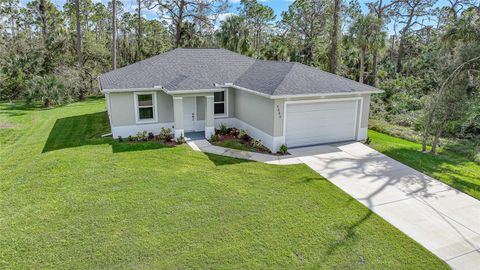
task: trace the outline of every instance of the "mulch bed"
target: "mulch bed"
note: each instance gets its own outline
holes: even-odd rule
[[[220,142],[230,141],[234,141],[242,144],[250,148],[255,152],[274,155],[284,155],[280,153],[273,153],[266,147],[262,145],[261,147],[255,146],[254,147],[253,141],[254,143],[254,139],[248,135],[244,135],[243,137],[239,138],[238,136],[238,132],[239,130],[235,128],[228,128],[227,130],[227,134],[221,134],[220,130],[215,130],[216,136],[216,142],[213,142],[214,144]]]

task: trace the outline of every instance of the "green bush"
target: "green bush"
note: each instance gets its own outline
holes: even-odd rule
[[[247,136],[247,132],[243,129],[239,129],[237,133],[237,137],[239,138],[243,138],[246,134]]]
[[[217,135],[216,134],[212,134],[210,137],[210,142],[216,142],[217,140]]]
[[[283,144],[280,146],[279,152],[284,155],[288,153],[288,149],[287,145]]]
[[[146,131],[141,131],[143,132],[138,132],[136,137],[138,137],[136,138],[140,141],[146,141],[148,137],[148,132]]]
[[[173,133],[171,128],[166,128],[162,127],[159,134],[159,139],[165,141],[171,141],[173,138]]]
[[[219,130],[220,134],[225,135],[229,134],[228,133],[228,129],[226,125],[222,123],[220,126]]]
[[[262,148],[264,147],[262,141],[262,140],[253,139],[252,142],[252,146],[256,148]]]

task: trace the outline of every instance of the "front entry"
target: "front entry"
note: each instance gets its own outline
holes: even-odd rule
[[[184,97],[183,100],[183,119],[184,131],[186,132],[195,130],[195,122],[196,118],[195,111],[195,97]]]

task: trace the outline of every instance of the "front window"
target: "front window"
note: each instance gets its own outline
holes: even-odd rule
[[[141,94],[137,94],[136,97],[138,119],[138,121],[155,121],[155,114],[154,101],[155,99],[153,94],[151,93],[143,93]]]
[[[214,95],[214,114],[221,115],[221,114],[225,114],[225,91],[221,91],[223,92],[215,92]]]

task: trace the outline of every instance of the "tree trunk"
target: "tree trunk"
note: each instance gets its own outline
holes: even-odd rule
[[[138,19],[138,28],[137,32],[138,36],[137,45],[138,46],[137,51],[137,61],[142,59],[142,35],[141,16],[141,0],[138,0],[138,15],[137,13]]]
[[[430,131],[432,119],[434,117],[430,114],[432,113],[430,111],[427,116],[426,125],[425,123],[425,128],[422,140],[422,152],[426,152],[427,150],[427,142],[430,135]]]
[[[117,29],[116,24],[116,0],[112,0],[112,69],[115,70],[117,65],[116,52],[116,33]]]
[[[397,58],[397,68],[396,66],[397,73],[401,73],[402,71],[403,63],[402,63],[404,55],[404,44],[403,33],[402,36],[400,39],[398,51]]]
[[[426,152],[426,146],[428,138],[430,134],[430,130],[432,122],[440,100],[446,88],[446,85],[452,77],[466,65],[470,63],[475,61],[480,60],[480,56],[477,56],[461,64],[451,73],[449,75],[444,81],[441,86],[437,94],[434,98],[432,102],[431,107],[428,112],[422,141],[422,152]]]
[[[432,154],[436,154],[437,148],[439,141],[443,128],[443,122],[439,124],[436,130],[434,139],[432,143],[432,147],[430,153]]]
[[[331,44],[329,58],[329,72],[336,74],[337,69],[338,53],[339,24],[340,18],[341,0],[334,0],[333,17],[333,23],[331,35]]]
[[[378,51],[376,48],[373,52],[372,59],[372,72],[371,70],[372,85],[375,86],[377,85],[377,73],[378,55]]]
[[[48,33],[47,24],[47,17],[46,12],[48,0],[40,0],[39,7],[39,11],[40,15],[42,36],[44,41],[45,44],[46,42]]]
[[[76,41],[77,61],[80,74],[80,84],[79,99],[84,101],[85,97],[85,88],[82,86],[83,82],[83,65],[82,44],[82,36],[81,32],[80,13],[80,0],[75,0],[76,12]]]
[[[185,0],[181,0],[180,3],[178,14],[178,19],[175,26],[176,30],[175,39],[175,43],[176,47],[179,47],[180,45],[181,40],[182,36],[182,30],[183,18],[183,14],[185,6]]]
[[[44,48],[45,49],[43,59],[43,70],[46,74],[51,73],[51,53],[49,49],[48,32],[47,16],[47,12],[48,0],[40,0],[39,5],[39,9],[41,25],[42,36]]]
[[[364,48],[361,49],[360,62],[359,78],[359,82],[362,83],[364,82],[364,73],[365,59],[366,49]]]

